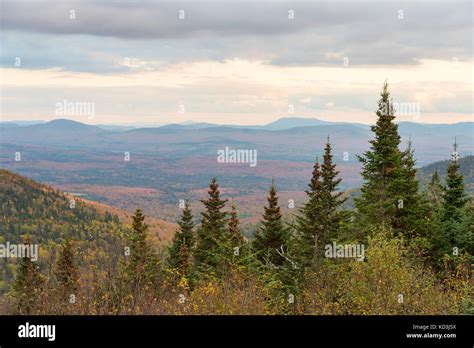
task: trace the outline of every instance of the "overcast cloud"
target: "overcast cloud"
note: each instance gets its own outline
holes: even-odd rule
[[[273,79],[265,66],[280,68],[308,67],[339,68],[345,63],[350,67],[360,67],[366,74],[357,75],[362,85],[381,86],[377,69],[389,67],[388,77],[396,74],[397,69],[423,69],[431,71],[436,61],[460,62],[462,67],[472,65],[473,24],[472,19],[472,1],[281,1],[126,1],[46,1],[2,0],[1,5],[1,38],[0,65],[3,69],[15,69],[15,58],[21,57],[21,69],[48,71],[52,69],[74,74],[82,87],[83,73],[99,76],[163,72],[169,81],[169,72],[189,71],[189,79],[196,85],[188,84],[182,94],[196,101],[198,93],[202,104],[196,102],[195,109],[206,110],[204,90],[213,98],[220,98],[212,89],[214,75],[203,79],[195,70],[185,69],[188,65],[205,61],[210,69],[217,63],[227,66],[219,77],[218,92],[225,89],[227,74],[233,70],[228,62],[257,62],[262,69],[255,71],[255,75],[268,76],[269,84]],[[426,96],[421,88],[427,84],[423,77],[409,81],[410,91],[423,97],[426,109],[432,112],[472,112],[472,73],[462,81],[450,81],[449,73],[442,73],[439,79],[439,86],[429,86],[436,89],[456,86],[460,88],[454,96],[436,92]],[[311,102],[305,104],[306,109],[319,108],[326,109],[327,105],[359,107],[360,111],[368,109],[367,101],[374,99],[362,91],[351,97],[344,76],[326,81],[340,91],[333,96],[313,94]],[[272,91],[275,98],[285,95],[285,101],[306,97],[300,91],[307,86],[300,78],[300,85],[292,89],[286,86],[283,93],[276,94],[282,84],[263,87],[260,81],[254,86],[256,91]],[[15,101],[22,99],[18,88],[7,90],[13,81],[3,80],[2,88],[6,95],[15,94]],[[26,85],[23,100],[29,100],[31,108],[35,105],[34,95]],[[21,113],[19,103],[2,107],[12,115]],[[248,112],[249,103],[243,103],[241,108],[233,103],[236,112]],[[110,100],[110,95],[102,88],[100,100]],[[285,70],[273,69],[272,73],[277,77]],[[91,89],[97,81],[90,77]],[[235,100],[241,100],[244,95],[235,95]],[[74,19],[69,18],[74,10]],[[24,83],[36,84],[33,80]],[[4,76],[17,76],[9,73]]]

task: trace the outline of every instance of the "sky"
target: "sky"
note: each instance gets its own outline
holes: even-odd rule
[[[373,123],[382,84],[387,79],[394,102],[398,105],[398,120],[428,123],[452,123],[473,120],[473,1],[374,1],[318,1],[248,0],[232,1],[122,1],[118,0],[88,1],[1,0],[0,54],[0,120],[49,120],[67,118],[90,124],[163,124],[189,121],[228,124],[265,124],[282,117],[308,117],[331,121]]]

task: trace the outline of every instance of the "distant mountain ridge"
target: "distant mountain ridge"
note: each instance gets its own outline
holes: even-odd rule
[[[355,123],[328,122],[315,119],[291,118],[283,118],[264,126],[244,126],[218,125],[206,123],[182,124],[174,124],[158,127],[123,129],[104,129],[104,126],[87,125],[76,121],[60,119],[45,123],[16,127],[10,123],[0,123],[0,142],[1,146],[11,145],[57,147],[68,149],[92,149],[98,151],[132,151],[140,153],[155,153],[170,158],[175,157],[180,158],[188,156],[213,156],[218,148],[229,146],[258,149],[260,158],[313,161],[329,135],[337,153],[360,154],[367,149],[368,143],[372,136],[369,126]],[[473,136],[474,132],[474,122],[441,125],[400,122],[399,131],[404,144],[411,138],[419,164],[423,165],[445,159],[449,156],[455,137],[460,147],[461,156],[471,155],[474,150]]]
[[[200,124],[194,125],[173,125],[125,130],[110,130],[69,120],[60,120],[29,126],[5,127],[0,123],[0,167],[16,172],[31,178],[69,190],[79,187],[79,192],[88,194],[95,200],[112,204],[120,200],[123,208],[137,207],[138,198],[125,189],[118,194],[114,193],[116,187],[153,190],[146,198],[148,214],[164,218],[173,214],[176,202],[187,194],[198,196],[201,189],[207,186],[211,177],[219,177],[222,186],[239,195],[255,196],[268,189],[269,182],[274,177],[281,192],[302,192],[306,188],[315,158],[322,159],[324,146],[329,135],[333,150],[333,158],[341,173],[341,190],[355,188],[361,186],[360,163],[356,157],[369,149],[373,134],[368,126],[356,124],[314,122],[319,125],[310,126],[300,120],[283,119],[275,129]],[[452,145],[456,139],[461,157],[472,155],[474,151],[473,131],[474,123],[466,123],[447,125],[429,125],[404,122],[398,125],[402,141],[400,148],[405,148],[410,137],[418,167],[449,159],[453,150]],[[227,147],[233,149],[257,150],[257,164],[253,169],[247,164],[217,163],[217,152]],[[17,154],[22,156],[20,162],[16,158]],[[284,128],[291,125],[299,127]]]
[[[314,118],[288,117],[284,117],[264,125],[215,124],[215,123],[187,121],[180,123],[172,123],[161,125],[123,125],[117,124],[89,125],[77,121],[66,119],[56,119],[48,122],[42,121],[0,121],[0,128],[6,127],[19,126],[24,127],[45,124],[61,124],[65,125],[69,124],[73,127],[78,123],[88,126],[97,127],[105,130],[114,131],[125,131],[135,129],[165,128],[166,129],[199,129],[221,127],[239,128],[248,129],[281,130],[302,127],[311,127],[327,125],[352,125],[366,129],[370,129],[370,125],[359,123],[349,122],[327,121]],[[400,128],[406,131],[415,131],[427,128],[436,129],[443,129],[448,128],[460,130],[466,127],[474,127],[474,122],[462,122],[450,124],[433,124],[404,121],[398,123]]]

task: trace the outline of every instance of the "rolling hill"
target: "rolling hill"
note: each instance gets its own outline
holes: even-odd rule
[[[436,170],[438,172],[441,182],[444,182],[446,177],[447,168],[449,164],[448,160],[433,163],[423,167],[418,170],[418,177],[422,185],[425,186],[430,182],[433,174]],[[472,196],[474,196],[474,156],[467,156],[459,159],[460,169],[460,173],[464,176],[464,180],[466,191]]]
[[[86,268],[93,264],[103,262],[115,262],[122,253],[125,243],[123,236],[131,219],[131,215],[119,209],[81,199],[6,170],[0,169],[0,243],[21,244],[26,236],[30,237],[31,243],[39,245],[39,252],[41,256],[38,261],[41,269],[47,270],[49,260],[53,257],[56,247],[66,239],[72,239],[82,256],[80,260],[80,266]],[[158,246],[164,245],[170,241],[177,225],[154,218],[150,218],[146,220],[150,227],[150,240]],[[17,259],[2,259],[0,261],[2,271],[0,281],[0,293],[8,290],[16,268]]]

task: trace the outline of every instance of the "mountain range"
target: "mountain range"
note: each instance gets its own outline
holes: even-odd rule
[[[43,183],[47,183],[64,191],[76,193],[87,199],[113,205],[129,210],[141,205],[147,214],[172,221],[180,211],[176,209],[179,199],[187,197],[197,200],[205,195],[207,186],[213,176],[217,177],[226,194],[243,201],[248,210],[243,212],[249,216],[259,215],[252,208],[255,202],[264,197],[273,176],[283,199],[294,199],[297,203],[303,199],[315,159],[321,160],[324,146],[329,135],[333,150],[334,159],[342,178],[341,189],[345,190],[359,187],[361,183],[360,164],[357,157],[366,151],[373,136],[369,126],[356,123],[342,123],[300,118],[284,118],[263,126],[233,126],[202,123],[171,124],[158,127],[124,129],[120,126],[96,126],[63,119],[33,124],[0,123],[0,167],[16,172]],[[474,122],[450,124],[425,124],[401,122],[399,128],[403,148],[411,138],[418,167],[449,159],[453,151],[454,140],[458,143],[458,150],[461,157],[472,155],[474,148]],[[225,148],[239,150],[256,150],[257,164],[254,168],[245,163],[217,163],[217,152]]]

